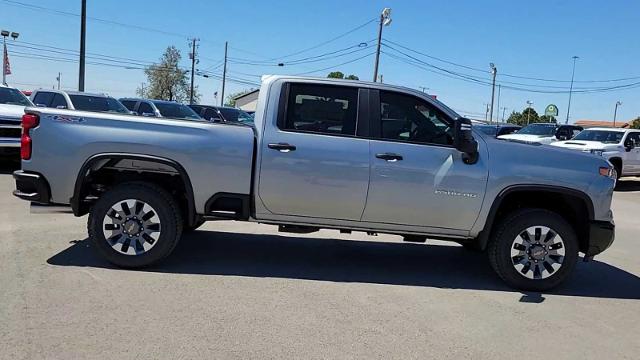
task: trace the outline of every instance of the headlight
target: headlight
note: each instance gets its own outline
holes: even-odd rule
[[[603,150],[598,150],[592,149],[590,152],[595,155],[602,156],[603,154]]]

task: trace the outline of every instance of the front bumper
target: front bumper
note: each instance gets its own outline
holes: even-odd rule
[[[613,222],[601,221],[591,221],[589,225],[589,238],[587,251],[584,253],[588,257],[600,254],[610,247],[615,238],[615,226]]]
[[[40,174],[19,170],[12,173],[16,183],[16,190],[13,191],[13,195],[21,199],[42,204],[48,204],[50,201],[50,188],[46,179]]]

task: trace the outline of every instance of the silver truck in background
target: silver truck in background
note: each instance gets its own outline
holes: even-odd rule
[[[485,250],[495,271],[509,286],[530,290],[552,289],[570,275],[581,251],[587,260],[608,248],[614,240],[613,216],[610,206],[616,176],[610,163],[597,156],[547,146],[499,140],[473,130],[471,122],[422,92],[379,83],[281,76],[264,77],[255,118],[255,126],[62,110],[28,107],[23,118],[23,169],[14,173],[17,197],[30,201],[33,207],[69,208],[77,217],[89,213],[88,226],[91,243],[111,263],[132,269],[156,263],[171,253],[184,231],[191,230],[208,220],[229,219],[278,225],[281,231],[307,233],[323,228],[404,235],[406,241],[423,242],[428,238],[454,241],[474,250]]]

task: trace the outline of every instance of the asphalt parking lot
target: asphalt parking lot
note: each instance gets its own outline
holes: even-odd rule
[[[488,359],[524,356],[568,358],[638,359],[640,351],[640,235],[640,179],[624,179],[615,194],[613,208],[616,215],[617,238],[611,249],[588,264],[580,262],[570,282],[550,293],[521,293],[505,287],[490,268],[486,258],[449,243],[405,244],[394,236],[344,235],[332,230],[308,235],[282,234],[273,226],[231,222],[207,223],[201,230],[185,236],[172,256],[157,267],[141,271],[127,271],[114,268],[93,253],[86,239],[86,219],[65,215],[29,215],[28,204],[9,195],[14,186],[9,165],[0,166],[0,359],[31,359],[258,358],[459,358]]]

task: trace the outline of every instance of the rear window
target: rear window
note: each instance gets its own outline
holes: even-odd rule
[[[191,120],[201,120],[200,116],[193,110],[189,107],[183,104],[175,103],[156,102],[155,105],[163,117]]]
[[[31,102],[19,91],[15,89],[10,88],[0,87],[0,104],[16,105],[27,106],[32,106]]]
[[[113,98],[109,97],[104,97],[85,95],[69,95],[70,98],[76,110],[96,112],[130,113],[120,102]]]

